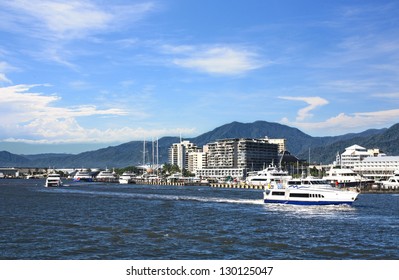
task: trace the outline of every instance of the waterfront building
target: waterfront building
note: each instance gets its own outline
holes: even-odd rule
[[[173,165],[177,165],[180,169],[188,169],[188,153],[197,151],[201,150],[197,148],[197,146],[189,141],[185,140],[186,141],[182,141],[179,143],[174,143],[169,149],[169,163]]]
[[[265,138],[269,140],[267,141],[272,144],[277,144],[278,146],[278,153],[282,153],[281,154],[285,152],[286,150],[287,152],[286,143],[286,139],[271,139],[267,138],[267,137]]]
[[[275,143],[270,143],[271,139],[265,138],[256,139],[252,138],[234,138],[219,140],[205,145],[203,149],[197,148],[194,144],[187,141],[183,141],[173,144],[169,150],[169,163],[184,168],[202,178],[217,178],[219,179],[228,177],[237,178],[245,178],[247,171],[261,170],[270,165],[279,163],[278,158],[279,143],[285,145],[285,140],[281,139]]]
[[[240,138],[236,138],[234,139],[224,139],[208,144],[208,168],[238,168],[252,170],[260,170],[273,163],[278,163],[278,145],[269,143],[267,138],[260,139]]]
[[[360,162],[364,159],[374,154],[373,151],[375,150],[368,150],[365,148],[361,146],[357,145],[353,145],[351,146],[346,148],[344,152],[340,155],[340,162],[337,162],[338,165],[349,168],[354,168],[355,164],[356,164]]]
[[[246,176],[246,170],[243,168],[205,168],[201,169],[197,169],[195,173],[197,178],[205,178],[218,180],[222,180],[230,177],[230,178],[234,179],[243,180]]]
[[[4,167],[6,168],[0,168],[0,173],[2,174],[1,178],[6,178],[4,177],[12,178],[16,178],[20,176],[20,170],[15,168],[10,168]]]
[[[192,152],[189,152],[188,155],[188,171],[195,174],[198,169],[202,169],[207,167],[207,153],[203,151],[196,151]]]
[[[359,174],[368,179],[377,181],[382,180],[386,180],[393,175],[396,170],[399,170],[399,156],[387,156],[381,155],[383,156],[370,156],[365,158],[361,161],[354,163],[353,171]]]

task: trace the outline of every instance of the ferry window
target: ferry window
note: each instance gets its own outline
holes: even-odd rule
[[[310,194],[306,193],[292,193],[291,192],[290,197],[299,197],[306,198],[310,196]]]
[[[272,195],[280,196],[284,196],[285,194],[285,192],[272,192]]]

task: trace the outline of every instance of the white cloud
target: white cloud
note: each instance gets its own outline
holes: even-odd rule
[[[283,96],[278,98],[288,100],[301,101],[305,102],[310,105],[306,107],[301,109],[297,112],[297,115],[296,120],[299,122],[304,120],[313,116],[310,112],[318,107],[323,106],[329,103],[328,101],[320,97],[297,97]]]
[[[172,54],[180,55],[181,57],[173,60],[173,64],[184,68],[188,68],[211,74],[232,75],[242,74],[247,72],[253,70],[263,67],[265,64],[260,63],[257,54],[249,50],[243,48],[228,46],[197,47],[184,45],[182,46],[170,46],[164,47],[164,51],[168,51]]]
[[[1,82],[5,83],[12,84],[12,81],[7,77],[5,73],[8,71],[14,70],[17,69],[11,66],[7,63],[3,61],[0,61],[0,84]],[[1,51],[0,53],[1,55]]]
[[[7,83],[12,84],[12,81],[6,77],[6,75],[2,73],[0,73],[0,82],[4,82]]]
[[[298,121],[294,122],[290,122],[287,118],[282,119],[281,122],[287,125],[293,126],[308,132],[312,132],[318,135],[335,135],[352,132],[360,132],[369,129],[370,127],[375,128],[382,128],[391,126],[399,121],[399,109],[395,109],[391,110],[370,112],[364,112],[349,114],[341,113],[336,116],[320,122],[302,122]]]
[[[20,50],[30,55],[39,61],[46,60],[54,62],[65,66],[73,70],[78,70],[78,66],[71,61],[78,55],[83,55],[72,45],[78,40],[85,40],[91,42],[99,42],[94,36],[111,32],[120,32],[120,29],[131,28],[132,24],[140,20],[151,12],[156,8],[155,4],[151,2],[146,2],[123,5],[105,2],[98,2],[89,0],[81,1],[74,0],[70,1],[52,0],[16,0],[12,1],[0,1],[0,28],[6,32],[20,34],[29,39],[35,39],[29,43],[30,49]]]
[[[382,98],[395,99],[399,99],[399,92],[391,92],[387,93],[381,93],[373,94],[371,95],[379,98],[384,97]]]
[[[81,1],[25,0],[15,0],[0,4],[9,12],[3,14],[3,26],[8,27],[12,26],[16,29],[22,32],[32,32],[27,35],[48,39],[67,39],[82,38],[93,33],[99,32],[111,29],[114,30],[118,28],[121,21],[135,22],[154,9],[154,3],[148,2],[121,6],[113,5],[99,5],[92,1]]]
[[[117,116],[134,115],[136,112],[130,112],[117,108],[112,108],[100,109],[93,105],[84,105],[65,108],[54,104],[62,100],[56,95],[46,95],[42,93],[35,93],[30,90],[33,88],[47,85],[16,85],[7,87],[0,88],[0,108],[2,120],[0,124],[0,140],[11,142],[42,143],[56,143],[115,142],[130,141],[134,139],[142,139],[166,135],[191,134],[196,130],[193,128],[174,128],[170,129],[166,128],[156,129],[132,128],[128,127],[99,129],[97,128],[85,128],[78,122],[78,118],[82,117],[101,116]]]

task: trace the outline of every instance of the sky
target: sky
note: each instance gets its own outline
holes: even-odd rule
[[[297,128],[312,136],[331,136],[364,131],[371,128],[385,128],[399,122],[399,2],[380,0],[371,1],[229,0],[132,0],[98,1],[0,0],[0,149],[19,154],[46,152],[78,152],[135,140],[148,140],[169,136],[194,137],[220,126],[235,121],[248,123],[260,120],[275,122]]]

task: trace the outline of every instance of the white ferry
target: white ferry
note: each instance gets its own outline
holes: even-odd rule
[[[73,180],[77,182],[83,181],[87,182],[91,182],[93,181],[93,177],[90,174],[86,169],[81,169],[83,170],[78,170],[75,175],[74,174]]]
[[[63,183],[61,179],[61,176],[58,174],[57,174],[53,173],[55,174],[50,174],[48,175],[45,183],[45,187],[60,187],[64,184]]]
[[[253,174],[250,174],[246,179],[246,183],[250,185],[259,186],[265,186],[275,181],[280,182],[291,179],[292,177],[287,172],[280,169],[279,169],[275,166],[270,165],[270,166],[265,169],[258,171]]]
[[[387,181],[382,181],[382,188],[385,189],[399,189],[399,170],[396,170],[393,176],[389,177]]]
[[[356,173],[351,169],[347,168],[335,167],[331,167],[327,175],[322,178],[327,181],[331,184],[334,184],[338,186],[352,187],[359,186],[369,183],[373,182],[363,177]]]
[[[307,178],[290,180],[282,184],[274,183],[270,185],[270,187],[264,191],[264,202],[267,203],[293,204],[298,205],[339,205],[344,204],[351,205],[356,200],[359,193],[354,191],[343,190],[338,188],[333,187],[327,182],[321,179],[309,178]]]

